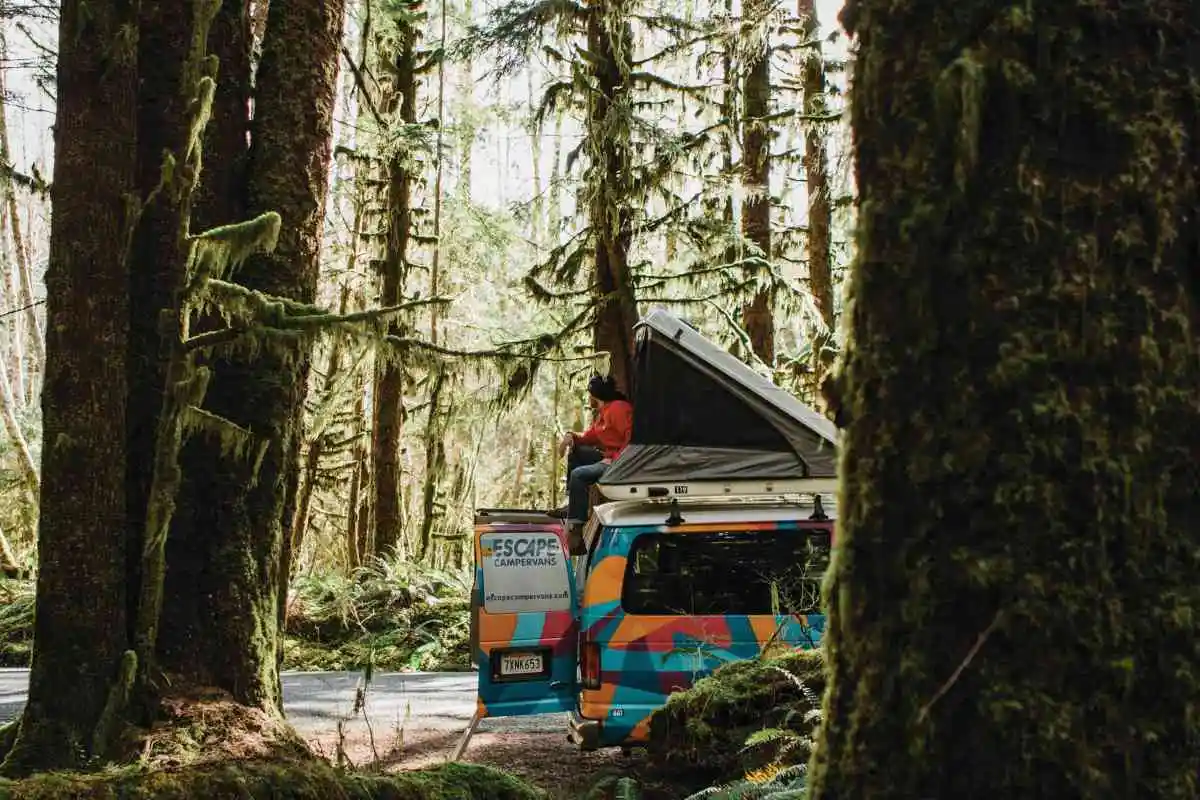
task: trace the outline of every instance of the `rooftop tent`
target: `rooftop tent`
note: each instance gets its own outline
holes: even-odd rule
[[[835,425],[709,340],[684,321],[662,309],[654,309],[636,327],[634,418],[631,444],[603,475],[600,488],[608,498],[630,497],[631,487],[655,483],[683,484],[694,483],[794,482],[800,479],[832,479],[836,476],[837,432]]]

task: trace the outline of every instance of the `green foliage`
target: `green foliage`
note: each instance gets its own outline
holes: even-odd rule
[[[28,667],[33,641],[33,628],[35,585],[33,580],[17,580],[0,578],[0,667]]]
[[[244,798],[248,800],[326,800],[333,797],[348,800],[540,800],[544,793],[509,775],[484,766],[453,763],[393,776],[361,775],[336,770],[324,762],[282,762],[254,761],[207,765],[175,771],[114,770],[98,774],[48,773],[20,782],[0,780],[0,800],[149,800],[186,800],[190,798]]]
[[[802,800],[806,795],[806,765],[800,764],[788,768],[779,770],[767,777],[744,778],[725,785],[705,789],[688,796],[685,800]]]
[[[583,800],[643,800],[645,795],[638,780],[627,776],[607,775],[596,781],[590,788]]]
[[[824,684],[824,660],[821,650],[794,650],[781,655],[728,663],[684,692],[674,693],[650,721],[649,762],[654,769],[667,774],[686,770],[689,780],[698,782],[725,781],[745,775],[764,780],[779,770],[806,763],[811,749],[811,733],[819,720]]]
[[[381,560],[354,571],[349,577],[333,573],[302,576],[293,582],[284,650],[284,670],[356,671],[371,665],[374,669],[425,671],[468,669],[469,659],[469,576],[393,560]],[[32,648],[35,581],[0,579],[0,667],[28,667]]]
[[[469,663],[469,578],[466,574],[449,572],[392,559],[383,559],[353,571],[349,577],[333,573],[300,577],[294,582],[289,609],[283,668],[302,670],[429,670],[466,669]]]

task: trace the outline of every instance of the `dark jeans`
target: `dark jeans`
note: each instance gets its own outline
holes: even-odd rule
[[[585,522],[588,508],[588,492],[591,485],[596,484],[610,465],[602,463],[603,454],[599,449],[588,446],[576,446],[571,449],[567,462],[568,520]]]

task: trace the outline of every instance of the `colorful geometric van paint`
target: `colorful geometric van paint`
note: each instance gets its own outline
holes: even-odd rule
[[[684,690],[725,662],[755,657],[773,643],[812,648],[821,642],[826,622],[820,611],[820,585],[831,553],[834,522],[812,506],[775,500],[768,502],[700,502],[684,504],[680,521],[664,504],[648,501],[610,503],[597,507],[588,537],[589,555],[577,559],[581,593],[565,553],[562,530],[554,524],[512,517],[477,525],[477,595],[483,608],[479,616],[479,677],[481,712],[494,717],[568,710],[571,739],[585,749],[632,745],[646,740],[650,716],[675,691]],[[530,570],[526,577],[498,572],[507,569]],[[543,555],[558,546],[554,560]]]
[[[663,509],[650,509],[646,503],[606,506],[589,558],[581,615],[581,691],[579,708],[571,717],[571,737],[584,748],[635,744],[647,739],[650,716],[673,692],[685,689],[726,662],[753,658],[773,643],[809,648],[820,644],[826,621],[820,610],[820,587],[832,548],[833,520],[808,519],[813,509],[776,503],[771,505],[730,504],[683,508],[684,522],[667,525]]]

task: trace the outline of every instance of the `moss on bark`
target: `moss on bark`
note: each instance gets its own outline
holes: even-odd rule
[[[772,270],[771,124],[769,119],[771,100],[771,4],[750,0],[745,8],[746,25],[752,25],[746,45],[749,51],[743,84],[742,149],[742,176],[744,191],[742,206],[742,231],[745,241],[757,251],[743,256],[758,287],[750,301],[742,307],[742,321],[755,356],[768,366],[774,366],[775,356],[774,284]]]
[[[164,667],[184,678],[230,691],[240,703],[278,711],[281,701],[278,673],[281,597],[286,578],[284,507],[289,474],[297,468],[292,456],[306,383],[309,344],[302,337],[259,332],[248,337],[253,347],[223,354],[210,365],[214,375],[204,408],[270,442],[260,463],[232,462],[224,457],[220,444],[196,437],[185,447],[181,460],[188,478],[168,559],[168,582],[160,651]],[[248,155],[245,190],[247,214],[278,211],[283,223],[275,254],[251,257],[237,272],[238,282],[247,288],[310,304],[315,296],[330,144],[334,85],[343,18],[342,0],[272,3],[257,80],[253,146]],[[244,27],[218,18],[216,35],[226,38],[244,35]],[[213,50],[241,52],[236,42],[225,41]],[[232,142],[228,129],[212,133],[215,141]],[[226,125],[236,130],[237,120],[227,116]]]
[[[1198,745],[1200,510],[1196,454],[1200,449],[1200,359],[1197,352],[1196,95],[1200,7],[1186,0],[1134,4],[1105,0],[1033,0],[1029,2],[855,0],[844,18],[859,40],[852,105],[860,198],[859,257],[851,279],[849,347],[839,375],[849,423],[842,447],[839,550],[826,587],[831,608],[826,642],[831,674],[819,747],[812,761],[812,800],[864,798],[1073,797],[1189,798],[1197,796]]]

